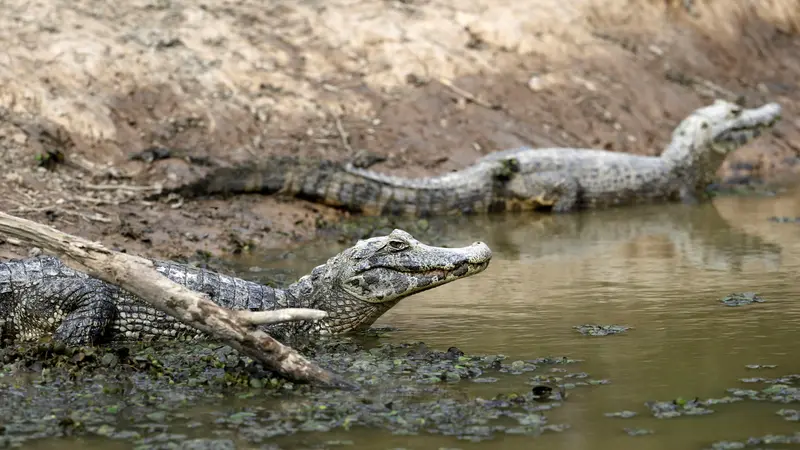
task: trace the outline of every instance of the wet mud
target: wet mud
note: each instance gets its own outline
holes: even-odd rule
[[[577,362],[564,357],[541,358],[527,361],[509,361],[502,355],[467,356],[454,346],[445,351],[430,350],[424,343],[382,344],[344,340],[316,347],[308,352],[322,365],[340,373],[363,386],[360,392],[315,389],[274,378],[229,348],[211,343],[142,345],[111,348],[69,348],[45,342],[21,346],[7,346],[0,350],[0,391],[1,403],[0,444],[11,446],[38,439],[95,436],[132,442],[139,448],[170,448],[213,433],[209,429],[233,432],[238,440],[256,445],[278,437],[366,427],[407,434],[432,433],[474,441],[490,439],[502,433],[530,435],[562,431],[567,425],[548,422],[547,411],[560,406],[571,389],[602,384],[585,373],[566,371]],[[457,387],[464,383],[493,383],[511,377],[526,377],[530,386],[526,391],[503,393],[491,398],[464,396]],[[194,412],[208,408],[207,414]]]

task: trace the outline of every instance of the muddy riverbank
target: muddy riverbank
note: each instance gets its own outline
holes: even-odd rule
[[[787,112],[775,135],[766,136],[731,156],[720,175],[730,177],[794,174],[800,122],[795,116],[800,95],[796,76],[800,71],[796,1],[773,0],[751,10],[748,2],[710,2],[689,14],[681,8],[664,10],[664,2],[627,2],[623,0],[536,1],[385,2],[381,1],[306,3],[141,0],[114,5],[93,0],[40,2],[6,1],[0,24],[0,139],[2,174],[0,209],[129,251],[157,257],[238,253],[252,248],[286,247],[313,237],[320,226],[341,219],[342,213],[301,201],[247,196],[226,200],[199,200],[182,203],[141,201],[145,188],[194,180],[208,170],[206,163],[223,165],[255,159],[267,154],[297,154],[342,159],[364,149],[386,157],[375,169],[405,175],[431,174],[461,168],[488,152],[514,146],[584,146],[647,154],[660,153],[675,125],[692,110],[719,97],[753,104],[777,100]],[[192,156],[192,160],[130,161],[128,155],[154,146],[179,149]],[[23,256],[28,249],[0,242],[0,256]]]

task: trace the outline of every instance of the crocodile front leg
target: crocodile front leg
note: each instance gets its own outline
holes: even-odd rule
[[[15,341],[33,341],[51,334],[55,340],[70,345],[89,345],[102,342],[111,330],[117,311],[114,301],[117,288],[102,281],[84,276],[66,268],[55,259],[47,257],[22,261],[0,262],[0,338]]]
[[[532,210],[549,209],[553,212],[560,213],[568,212],[577,208],[580,192],[580,186],[576,178],[566,173],[560,172],[543,172],[539,173],[514,174],[505,186],[507,199],[512,209]]]
[[[117,288],[96,279],[70,280],[79,282],[67,297],[61,297],[67,301],[61,304],[64,316],[60,324],[53,333],[54,340],[71,346],[92,345],[103,343],[109,339],[113,323],[117,316],[117,308],[114,301]]]

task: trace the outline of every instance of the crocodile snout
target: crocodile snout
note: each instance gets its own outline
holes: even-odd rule
[[[471,264],[488,264],[492,257],[492,252],[489,246],[483,242],[480,241],[476,241],[468,247],[469,253],[467,261]]]

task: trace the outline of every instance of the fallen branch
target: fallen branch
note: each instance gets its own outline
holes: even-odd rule
[[[112,251],[97,243],[61,232],[51,227],[0,212],[0,233],[58,255],[66,265],[89,275],[120,287],[140,297],[150,305],[184,323],[219,339],[240,352],[260,362],[267,368],[293,381],[308,382],[326,386],[356,388],[357,386],[330,372],[321,368],[290,347],[284,345],[253,325],[275,323],[297,320],[320,319],[326,315],[325,311],[302,309],[292,309],[259,312],[237,311],[223,308],[209,300],[207,296],[176,283],[157,272],[152,261],[141,257]]]
[[[286,308],[281,310],[269,311],[236,311],[238,318],[243,322],[252,325],[264,325],[303,320],[319,320],[325,318],[328,314],[324,311],[305,308]]]

